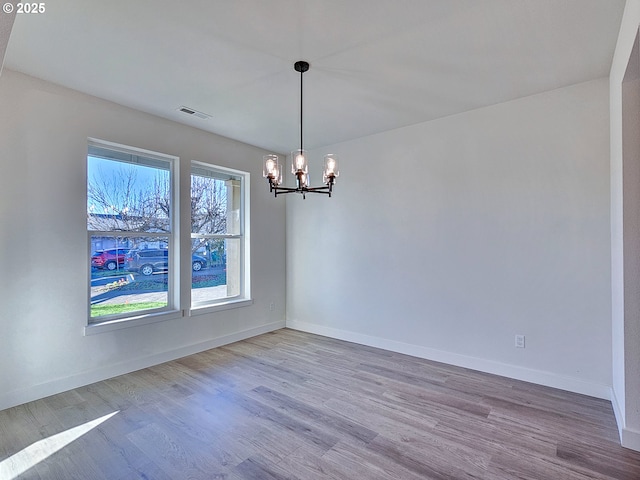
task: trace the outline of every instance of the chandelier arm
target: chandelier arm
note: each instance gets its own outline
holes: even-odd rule
[[[296,193],[299,191],[296,189],[287,189],[283,190],[282,188],[278,187],[275,191],[274,193],[275,197],[276,197],[281,194]]]
[[[329,193],[330,188],[327,184],[327,186],[309,187],[302,189],[308,191],[306,192],[317,193]]]
[[[326,194],[331,196],[332,192],[332,185],[324,185],[326,186],[312,187],[288,187],[274,186],[270,189],[276,197],[281,194],[296,193],[300,193],[304,197],[306,193],[313,193]]]

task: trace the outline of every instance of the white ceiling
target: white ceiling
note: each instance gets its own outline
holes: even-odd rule
[[[57,0],[46,2],[46,13],[17,15],[6,52],[5,67],[131,107],[281,153],[298,148],[299,74],[293,70],[293,62],[306,59],[312,67],[305,75],[305,146],[313,148],[433,119],[601,77],[608,76],[625,0],[138,0]],[[213,116],[205,121],[176,112],[182,104]]]

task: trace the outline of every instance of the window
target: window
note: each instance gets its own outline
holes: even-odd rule
[[[172,175],[174,159],[156,154],[91,142],[88,149],[87,164],[87,226],[91,255],[89,323],[95,323],[150,312],[159,312],[176,308],[172,301],[175,274],[172,265],[175,246],[173,219],[173,208]]]
[[[178,158],[104,142],[91,140],[88,147],[87,164],[87,226],[90,257],[89,292],[89,331],[99,331],[133,325],[182,315],[189,307],[189,298],[180,298],[180,282],[191,282],[191,314],[250,304],[247,233],[248,173],[196,162],[182,166],[191,170],[191,182],[189,191],[179,191],[175,172],[179,169]],[[182,205],[191,204],[190,219],[182,219],[183,228],[190,222],[191,228],[178,235],[179,216],[178,199]]]
[[[245,252],[244,243],[244,175],[240,172],[210,166],[192,161],[191,172],[191,256],[192,278],[191,301],[193,307],[206,306],[244,297],[246,288],[243,272]]]

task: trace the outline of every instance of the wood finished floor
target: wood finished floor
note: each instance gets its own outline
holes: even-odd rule
[[[279,479],[500,479],[640,479],[640,454],[620,447],[610,402],[449,366],[363,346],[285,329],[87,386],[0,412],[0,479],[80,479],[84,480]],[[76,433],[84,425],[89,431],[49,456],[48,447],[60,448],[60,440]]]

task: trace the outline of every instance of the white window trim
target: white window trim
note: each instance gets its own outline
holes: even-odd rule
[[[88,145],[165,160],[170,163],[172,209],[169,221],[171,226],[170,241],[171,273],[169,277],[169,291],[168,306],[160,310],[153,310],[134,312],[129,316],[122,315],[107,317],[103,321],[92,322],[90,298],[90,281],[88,286],[87,322],[83,329],[86,336],[129,328],[133,328],[164,321],[174,320],[203,315],[252,305],[250,267],[250,173],[204,162],[192,161],[188,168],[191,173],[191,164],[238,177],[241,183],[240,215],[241,235],[220,235],[221,237],[241,239],[241,252],[240,268],[241,274],[240,295],[233,297],[228,297],[214,303],[203,303],[191,305],[191,287],[188,288],[189,298],[181,298],[181,281],[183,274],[181,270],[181,236],[179,215],[180,209],[180,173],[181,167],[179,157],[93,138],[88,138]],[[91,255],[90,236],[98,233],[113,234],[153,235],[153,232],[99,232],[86,229],[88,259]],[[190,227],[185,235],[191,243]],[[91,266],[89,262],[88,269],[88,278],[90,279]]]
[[[253,300],[251,299],[234,297],[233,299],[229,299],[213,304],[214,303],[209,304],[195,305],[187,312],[190,317],[196,316],[227,310],[253,305]]]
[[[229,297],[217,300],[193,303],[191,299],[192,288],[188,288],[190,293],[188,316],[194,316],[251,305],[253,301],[251,297],[250,280],[250,213],[247,207],[250,203],[250,172],[243,171],[193,160],[190,165],[190,173],[193,166],[239,178],[241,191],[240,204],[240,234],[212,234],[202,235],[203,237],[218,238],[240,238],[241,257],[239,266],[240,272],[240,292],[237,296]],[[193,238],[189,232],[189,242]],[[197,237],[201,235],[193,234]]]
[[[92,235],[108,234],[114,236],[166,236],[170,238],[169,246],[170,266],[168,276],[168,306],[158,310],[143,310],[139,312],[134,312],[130,315],[104,316],[104,320],[92,321],[91,312],[91,281],[88,282],[88,297],[86,323],[84,330],[84,336],[89,335],[184,317],[184,312],[181,308],[181,300],[177,277],[180,271],[180,232],[176,214],[179,210],[179,181],[180,161],[179,157],[135,147],[115,143],[94,138],[88,138],[87,147],[92,146],[125,153],[155,158],[168,162],[171,181],[171,200],[172,206],[169,219],[170,233],[111,231],[93,231],[86,229],[88,259],[91,255],[90,240]],[[89,262],[88,267],[88,279],[91,279],[91,266]]]
[[[126,317],[103,321],[98,323],[90,323],[84,327],[84,335],[87,336],[117,330],[141,326],[164,321],[179,319],[185,316],[182,310],[167,311],[143,313],[139,315]]]

